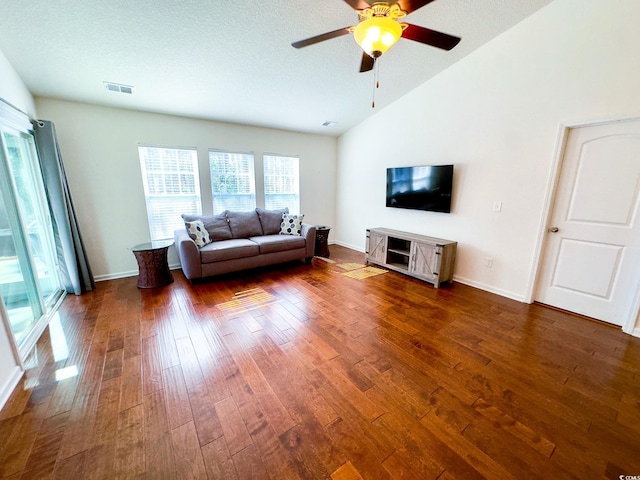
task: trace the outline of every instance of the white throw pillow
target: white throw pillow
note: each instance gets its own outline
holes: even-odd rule
[[[198,247],[202,247],[212,242],[208,232],[204,226],[203,222],[199,220],[195,220],[197,221],[185,222],[186,229],[189,235],[195,242]]]
[[[282,220],[280,232],[281,235],[288,235],[301,236],[302,222],[305,214],[288,214],[284,213],[282,217]]]

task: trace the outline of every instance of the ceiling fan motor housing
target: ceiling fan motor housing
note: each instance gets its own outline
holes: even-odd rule
[[[353,32],[355,40],[367,54],[376,59],[383,54],[392,46],[396,43],[401,36],[406,24],[399,23],[396,19],[407,15],[397,4],[390,6],[386,3],[375,3],[371,7],[358,11],[360,23],[353,28]]]

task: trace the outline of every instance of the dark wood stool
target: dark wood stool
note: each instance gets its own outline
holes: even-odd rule
[[[136,258],[139,269],[138,288],[152,288],[164,286],[173,282],[173,277],[168,267],[167,256],[168,247],[174,244],[173,240],[149,242],[137,245],[131,248]]]
[[[326,226],[316,226],[316,236],[314,252],[314,256],[329,257],[330,255],[328,243],[328,238],[330,230],[330,227]]]

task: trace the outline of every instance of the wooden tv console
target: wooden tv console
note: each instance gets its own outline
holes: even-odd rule
[[[437,289],[441,284],[452,280],[457,246],[457,242],[405,232],[384,228],[372,228],[367,230],[367,234],[365,250],[366,262],[376,264],[395,271],[409,275],[433,284]]]

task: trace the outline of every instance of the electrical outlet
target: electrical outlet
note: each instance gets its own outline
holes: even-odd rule
[[[500,201],[495,201],[493,205],[493,212],[501,212],[502,206],[502,202]]]
[[[493,263],[493,258],[489,257],[487,257],[485,261],[485,267],[490,268],[492,267]]]

